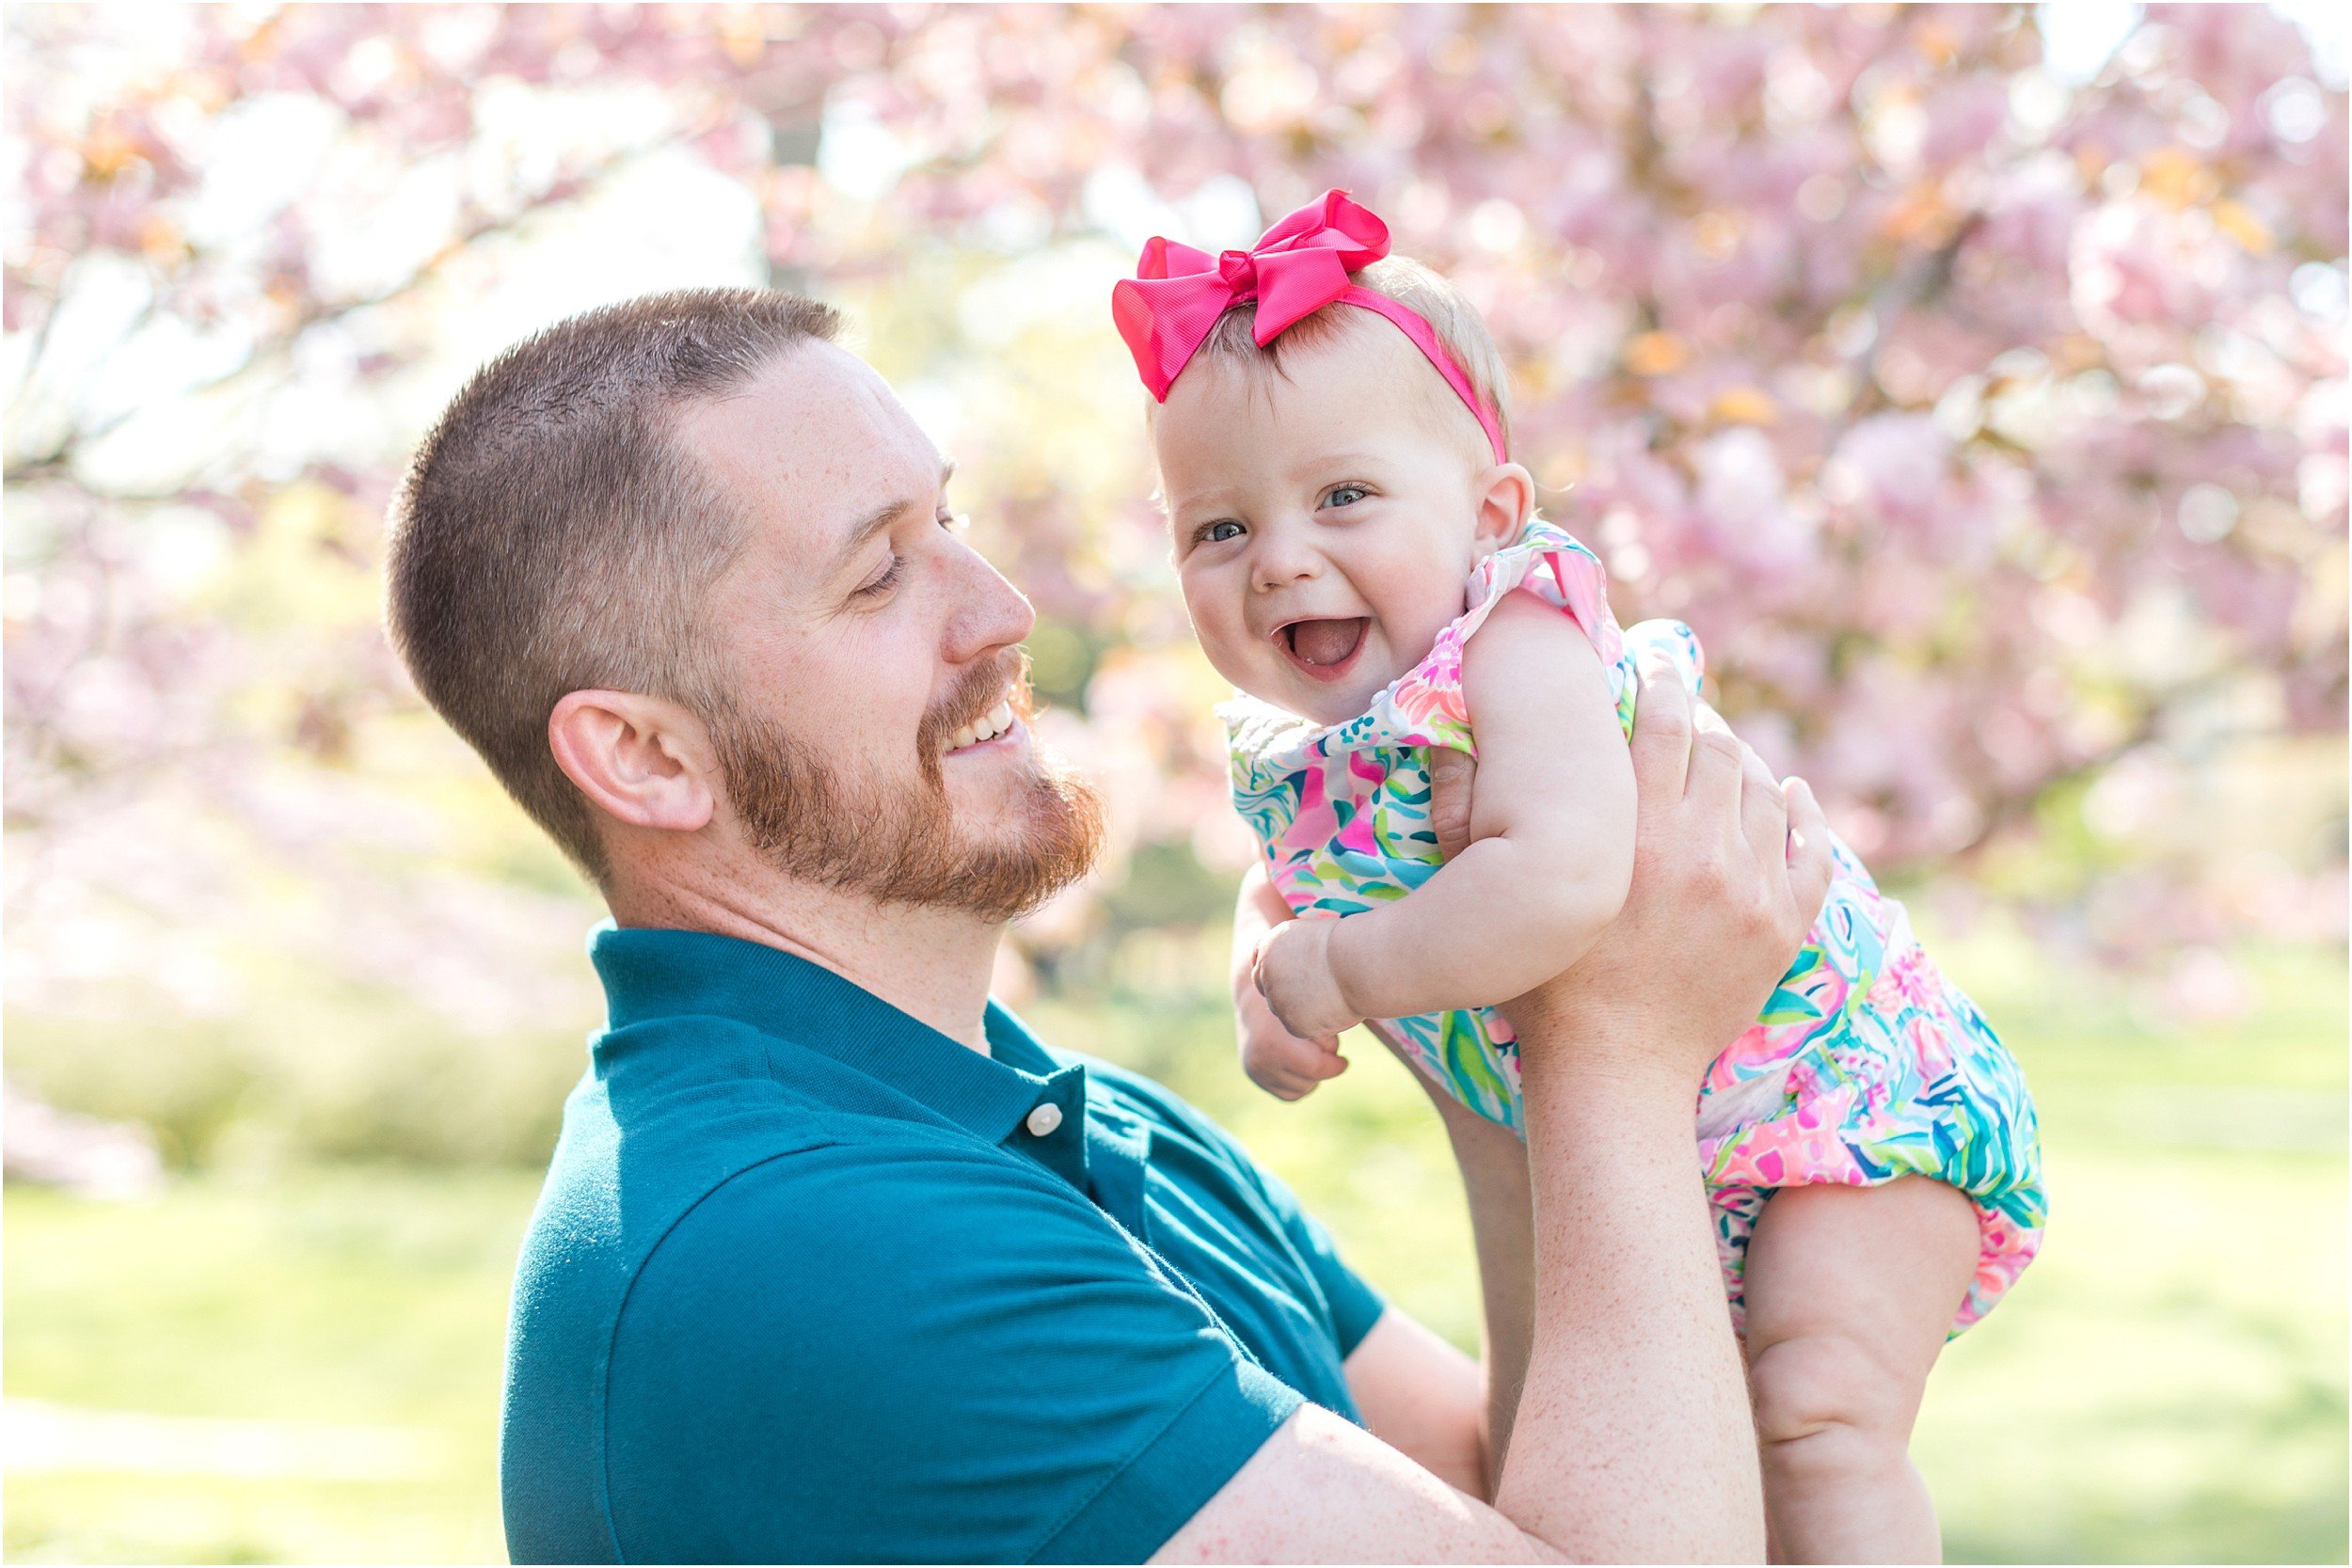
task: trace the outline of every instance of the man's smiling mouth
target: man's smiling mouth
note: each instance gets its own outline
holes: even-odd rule
[[[1341,679],[1352,667],[1364,643],[1369,623],[1366,617],[1330,619],[1303,619],[1286,624],[1275,632],[1274,641],[1307,675],[1321,682]]]
[[[957,730],[949,739],[948,752],[951,753],[997,737],[1009,732],[1013,726],[1015,718],[1010,703],[1009,699],[999,701],[994,706],[973,722]]]

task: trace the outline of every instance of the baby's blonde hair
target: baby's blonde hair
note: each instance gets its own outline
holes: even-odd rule
[[[1394,300],[1422,316],[1494,415],[1507,452],[1512,436],[1507,375],[1500,351],[1479,313],[1461,291],[1443,276],[1410,259],[1391,255],[1351,275],[1355,285]],[[1374,312],[1344,304],[1330,304],[1303,318],[1262,348],[1254,340],[1255,302],[1232,306],[1220,316],[1192,358],[1261,364],[1279,372],[1282,354],[1290,348],[1311,349],[1350,329],[1397,332],[1394,325],[1374,321]],[[1431,392],[1440,407],[1460,407],[1459,399],[1433,365]]]

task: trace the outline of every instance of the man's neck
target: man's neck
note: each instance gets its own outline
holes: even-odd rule
[[[664,867],[660,878],[619,877],[607,899],[618,926],[701,930],[780,948],[827,968],[930,1027],[973,1049],[985,1053],[984,1018],[988,990],[1003,927],[962,911],[932,907],[877,903],[846,892],[787,879],[763,864],[717,875],[689,867]]]

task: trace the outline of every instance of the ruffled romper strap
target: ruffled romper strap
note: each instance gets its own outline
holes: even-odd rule
[[[1462,684],[1462,649],[1507,594],[1523,590],[1567,614],[1585,633],[1600,657],[1622,725],[1629,731],[1636,686],[1636,658],[1645,648],[1657,648],[1669,658],[1695,693],[1703,675],[1703,660],[1694,635],[1678,621],[1650,621],[1622,630],[1608,605],[1605,569],[1590,549],[1549,522],[1535,518],[1522,532],[1518,542],[1477,562],[1469,578],[1466,611],[1439,634],[1430,653],[1414,670],[1377,696],[1364,718],[1339,728],[1356,744],[1454,747],[1475,754],[1476,746]]]

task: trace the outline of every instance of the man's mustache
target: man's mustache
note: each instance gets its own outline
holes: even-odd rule
[[[918,752],[928,766],[945,752],[951,737],[961,729],[977,722],[1001,701],[1009,703],[1016,717],[1025,721],[1033,716],[1034,705],[1030,683],[1030,659],[1025,648],[1016,647],[1003,651],[969,670],[947,696],[933,705],[927,714],[918,732]]]

